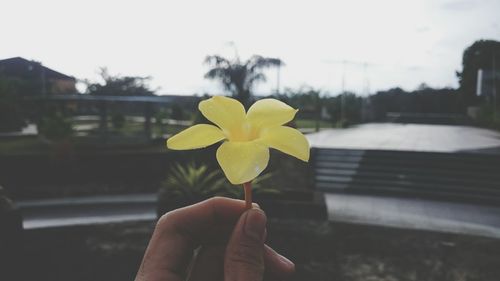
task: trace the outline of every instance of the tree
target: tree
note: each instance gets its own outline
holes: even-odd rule
[[[37,125],[40,135],[51,141],[59,142],[63,142],[73,135],[74,131],[73,131],[71,119],[67,118],[60,112],[55,111],[51,111],[45,116],[41,120]]]
[[[295,108],[299,108],[306,111],[315,111],[318,106],[318,102],[320,99],[320,91],[309,86],[301,86],[300,88],[294,89],[286,88],[283,95],[287,97],[283,101]],[[273,96],[279,99],[281,98],[276,95]]]
[[[363,99],[354,93],[346,91],[342,93],[335,97],[331,97],[324,101],[328,112],[331,116],[332,121],[334,124],[336,123],[344,127],[350,124],[355,124],[361,122],[362,101]]]
[[[280,59],[274,58],[268,58],[257,55],[256,54],[242,64],[238,56],[235,60],[230,60],[217,55],[206,56],[205,62],[212,68],[205,74],[205,78],[220,81],[225,89],[230,92],[232,96],[240,101],[247,107],[249,106],[251,99],[253,86],[258,82],[266,81],[266,78],[263,72],[264,69],[272,67],[278,67],[284,64]]]
[[[385,121],[388,112],[419,114],[449,114],[451,115],[464,113],[464,109],[459,99],[458,91],[454,89],[448,88],[434,89],[422,83],[415,91],[407,92],[400,88],[393,88],[388,90],[380,91],[369,97],[373,117],[375,121]]]
[[[26,115],[22,105],[22,95],[30,84],[24,80],[16,78],[9,78],[0,76],[0,132],[6,132],[19,130],[26,125]]]
[[[478,40],[466,49],[463,54],[462,65],[463,66],[462,71],[456,73],[460,84],[460,91],[463,101],[468,105],[477,104],[479,100],[476,96],[477,73],[479,69],[491,71],[495,65],[496,70],[500,69],[500,42],[492,40]],[[498,80],[496,82],[498,86]]]
[[[148,82],[151,78],[147,77],[127,76],[113,75],[109,74],[108,69],[104,67],[100,69],[101,82],[93,82],[85,81],[87,88],[86,93],[91,95],[104,96],[153,96],[155,91],[150,89]],[[105,108],[110,108],[113,124],[116,129],[119,129],[124,126],[126,120],[125,115],[140,114],[155,114],[150,112],[149,105],[144,106],[143,104],[138,103],[116,104],[112,104],[108,106],[101,102],[101,128],[103,131],[107,123],[105,122],[106,118]]]
[[[303,119],[310,119],[316,121],[316,127],[318,127],[321,119],[321,112],[323,107],[321,93],[320,91],[309,86],[302,86],[297,89],[286,88],[283,94],[275,94],[271,96],[271,97],[282,101],[299,110],[296,118]]]
[[[100,76],[104,83],[93,82],[85,81],[87,88],[87,93],[92,95],[111,96],[150,96],[154,95],[154,90],[149,89],[148,81],[152,78],[148,77],[124,76],[115,75],[117,76],[110,75],[107,68],[100,68]]]

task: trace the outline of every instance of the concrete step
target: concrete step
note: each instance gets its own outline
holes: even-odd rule
[[[111,223],[143,220],[152,221],[156,219],[156,206],[157,194],[130,194],[126,195],[112,195],[66,198],[21,201],[17,203],[23,217],[23,225],[24,229],[34,229],[82,225]]]
[[[496,155],[490,155],[470,153],[450,153],[368,150],[328,149],[314,149],[313,162],[314,183],[317,189],[328,192],[350,192],[358,194],[389,194],[407,196],[420,196],[431,199],[469,201],[478,203],[500,204],[500,158]]]

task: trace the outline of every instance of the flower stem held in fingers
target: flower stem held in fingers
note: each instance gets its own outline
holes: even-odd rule
[[[245,205],[247,210],[252,208],[252,187],[251,182],[247,182],[243,184],[244,190]]]

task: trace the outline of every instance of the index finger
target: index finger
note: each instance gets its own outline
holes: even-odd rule
[[[216,228],[229,224],[234,224],[245,210],[245,205],[243,201],[228,198],[216,197],[191,206],[172,211],[162,216],[158,222],[149,244],[146,250],[142,263],[135,281],[146,280],[150,281],[161,280],[169,281],[174,280],[182,280],[194,249],[200,245],[200,241],[209,233]]]

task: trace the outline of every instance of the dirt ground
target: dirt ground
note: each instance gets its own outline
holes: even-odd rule
[[[500,240],[457,235],[344,224],[336,224],[326,222],[270,219],[268,229],[268,243],[297,264],[297,272],[293,280],[314,281],[334,280],[339,281],[391,281],[395,280],[444,281],[500,281]],[[19,270],[22,280],[31,281],[76,281],[85,280],[104,281],[133,280],[154,225],[153,223],[142,222],[57,229],[36,230],[24,233],[23,267]]]

